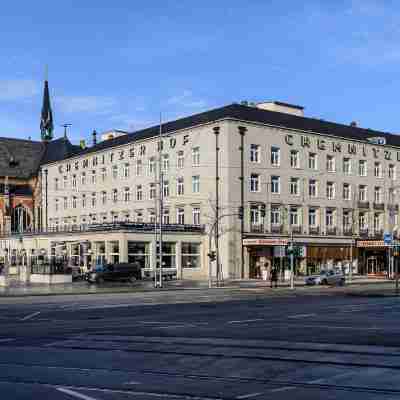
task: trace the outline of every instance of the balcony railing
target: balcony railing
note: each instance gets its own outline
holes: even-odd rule
[[[326,230],[326,234],[329,235],[336,235],[337,233],[337,228],[335,227],[327,227]]]
[[[375,229],[373,232],[373,236],[376,238],[382,239],[383,237],[383,235],[384,233],[382,229]]]
[[[301,227],[302,226],[292,226],[291,225],[290,230],[293,234],[300,234],[302,232]]]
[[[375,203],[374,201],[373,206],[373,208],[376,210],[384,210],[384,203]]]
[[[359,232],[359,236],[362,237],[368,237],[369,235],[369,230],[365,228],[360,228]]]
[[[371,208],[370,207],[370,205],[368,201],[358,201],[358,208],[367,209]]]
[[[318,235],[320,232],[320,228],[318,227],[309,227],[309,234],[312,235]]]
[[[344,236],[351,236],[353,235],[353,231],[351,227],[352,226],[346,226],[343,228],[343,232]]]
[[[281,225],[271,225],[271,233],[276,234],[282,234],[283,232],[283,226]]]
[[[253,233],[262,233],[264,232],[264,228],[263,224],[251,224],[250,227],[250,231]]]

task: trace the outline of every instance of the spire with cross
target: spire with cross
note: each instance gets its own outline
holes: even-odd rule
[[[45,71],[44,90],[43,99],[43,103],[41,113],[41,120],[40,125],[41,135],[42,141],[51,141],[53,138],[53,129],[54,129],[52,112],[51,108],[48,81],[48,70],[46,65]]]

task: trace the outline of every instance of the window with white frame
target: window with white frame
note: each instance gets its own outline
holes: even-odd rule
[[[54,186],[56,191],[59,190],[59,180],[60,179],[56,178],[54,180]]]
[[[193,207],[192,211],[193,223],[195,225],[200,225],[200,208],[198,207]]]
[[[395,180],[396,178],[396,166],[393,164],[389,164],[388,170],[388,174],[389,178]]]
[[[351,159],[349,158],[343,158],[343,174],[346,175],[351,175]]]
[[[84,172],[82,172],[81,177],[81,184],[82,186],[86,185],[86,173]]]
[[[148,172],[150,176],[155,174],[156,170],[156,161],[155,157],[151,157],[148,162]]]
[[[150,183],[149,192],[149,199],[155,199],[156,197],[156,184],[154,183]]]
[[[96,184],[96,171],[94,170],[92,170],[91,177],[91,182],[92,184]]]
[[[83,193],[81,198],[82,204],[82,208],[85,208],[86,206],[86,195],[84,194]]]
[[[345,232],[349,232],[351,229],[351,224],[352,226],[351,219],[351,214],[349,210],[344,210],[343,213],[343,228]]]
[[[293,177],[291,178],[290,179],[290,194],[293,195],[299,195],[299,178],[295,178]]]
[[[251,144],[250,147],[250,161],[253,162],[260,162],[260,150],[261,146],[256,144]]]
[[[280,225],[281,223],[281,214],[280,207],[278,206],[272,206],[271,209],[271,224],[274,225]]]
[[[178,177],[177,180],[177,195],[184,195],[184,178],[182,177]]]
[[[128,179],[130,174],[130,168],[129,163],[125,163],[123,166],[123,177],[124,179]]]
[[[118,191],[117,189],[113,189],[112,196],[113,202],[116,203],[118,202]]]
[[[101,196],[101,200],[103,205],[105,205],[107,202],[107,193],[106,191],[102,191]]]
[[[192,189],[193,193],[199,193],[200,191],[200,176],[196,175],[198,176],[192,176]]]
[[[331,200],[335,198],[335,183],[333,182],[327,182],[327,199]]]
[[[299,168],[300,163],[299,156],[299,151],[297,150],[291,150],[290,153],[290,164],[292,168]]]
[[[137,160],[136,163],[136,176],[141,176],[142,174],[142,169],[143,171],[142,164],[142,160]]]
[[[393,188],[389,188],[388,191],[388,201],[390,205],[393,205],[395,201],[395,189]]]
[[[359,226],[360,230],[366,230],[368,228],[367,221],[367,216],[365,212],[360,212],[359,215]]]
[[[359,160],[359,176],[367,176],[367,161],[365,160]]]
[[[118,177],[118,167],[117,165],[113,165],[112,170],[112,176],[115,181]]]
[[[177,224],[184,225],[184,219],[185,215],[184,208],[180,207],[177,210],[177,216],[176,218]]]
[[[274,146],[272,147],[271,148],[271,165],[276,167],[280,166],[280,148],[275,146]]]
[[[382,188],[380,187],[375,187],[374,190],[374,202],[380,204],[378,203],[382,203]]]
[[[360,185],[359,188],[359,201],[367,201],[367,186],[365,185]]]
[[[351,185],[348,183],[343,183],[343,199],[346,200],[351,200]]]
[[[181,247],[181,262],[182,268],[201,268],[201,244],[199,243],[182,242]]]
[[[312,227],[316,227],[317,225],[317,212],[316,208],[309,208],[308,217],[309,221],[309,226]]]
[[[382,170],[382,166],[381,162],[375,162],[374,165],[374,176],[378,178],[382,178],[383,175]]]
[[[317,197],[318,195],[318,187],[317,180],[315,179],[310,179],[309,182],[309,196],[313,198]]]
[[[170,214],[168,209],[165,209],[163,213],[163,219],[162,217],[163,222],[161,223],[165,224],[169,224],[170,222]]]
[[[124,195],[123,193],[124,198],[124,202],[129,202],[130,200],[130,189],[129,187],[125,187],[124,190]]]
[[[67,186],[68,178],[67,176],[63,176],[63,189],[66,189],[68,185]]]
[[[328,209],[326,211],[326,226],[329,228],[331,228],[335,226],[334,215],[334,210]]]
[[[165,180],[163,182],[163,195],[165,198],[169,197],[170,192],[169,191],[169,182]]]
[[[150,223],[156,223],[156,214],[154,210],[151,210],[149,213],[149,219]]]
[[[260,210],[258,205],[251,205],[250,210],[250,222],[252,226],[259,225],[260,225],[261,218],[260,217]]]
[[[143,212],[141,211],[136,211],[136,222],[139,223],[143,223]]]
[[[291,206],[289,212],[289,222],[291,226],[298,226],[299,224],[299,211],[298,207]]]
[[[96,207],[96,193],[92,193],[91,200],[91,202],[92,208]]]
[[[58,211],[59,209],[59,200],[57,197],[55,200],[55,211]]]
[[[72,199],[72,208],[76,209],[77,207],[77,200],[76,196],[73,196]]]
[[[177,154],[177,167],[181,169],[184,168],[184,151],[179,151]]]
[[[330,172],[335,172],[335,157],[331,155],[327,155],[326,162],[327,160],[327,171]]]
[[[162,160],[162,168],[164,172],[167,172],[169,169],[169,156],[168,154],[164,154]]]
[[[280,177],[278,176],[271,176],[271,193],[275,194],[279,194],[280,192]]]
[[[259,192],[260,190],[260,184],[259,179],[260,181],[260,175],[258,174],[251,174],[250,179],[250,192]]]
[[[64,209],[67,209],[68,207],[68,198],[66,197],[64,197],[64,204],[63,202],[64,206]]]
[[[106,170],[107,169],[103,167],[101,170],[101,176],[102,182],[105,182],[107,174]]]
[[[309,160],[308,158],[309,169],[316,170],[317,170],[318,166],[317,165],[317,154],[315,153],[309,153]]]
[[[72,188],[74,188],[74,190],[77,186],[77,179],[75,173],[72,177]]]
[[[136,188],[136,200],[138,201],[142,201],[143,199],[143,194],[142,185],[137,185]]]
[[[193,148],[192,149],[192,166],[199,166],[200,164],[200,149],[199,147],[195,147]]]
[[[380,231],[382,227],[381,218],[381,213],[374,213],[374,230],[376,231]]]

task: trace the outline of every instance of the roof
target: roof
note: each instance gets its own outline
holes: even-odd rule
[[[331,122],[325,121],[318,119],[256,108],[257,107],[238,104],[233,104],[214,109],[204,112],[162,124],[162,131],[164,134],[193,127],[204,124],[214,122],[225,119],[234,119],[246,122],[265,124],[280,127],[322,134],[342,138],[365,141],[370,138],[377,137],[385,137],[388,145],[400,147],[400,136],[384,132]],[[101,142],[94,146],[71,153],[71,156],[88,154],[106,149],[157,136],[159,135],[159,125],[151,127]]]

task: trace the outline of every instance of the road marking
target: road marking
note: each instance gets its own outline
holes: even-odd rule
[[[309,314],[299,314],[288,316],[288,318],[294,319],[299,318],[303,318],[307,317],[316,316],[316,314],[315,313],[311,313]]]
[[[226,323],[230,324],[243,323],[251,322],[264,321],[264,319],[249,319],[247,320],[239,320],[229,321]]]
[[[239,400],[252,398],[263,394],[265,392],[255,392],[257,393],[252,393],[244,395],[238,396],[235,398]]]
[[[98,400],[94,398],[93,397],[87,396],[71,390],[70,389],[60,388],[56,388],[56,390],[77,398],[84,400]]]
[[[123,383],[126,385],[137,385],[141,384],[141,382],[133,381],[130,381],[128,382]]]
[[[284,387],[278,388],[270,390],[270,392],[274,392],[272,393],[284,391],[291,390],[295,388],[294,386],[286,386]]]
[[[24,317],[25,318],[20,319],[20,321],[25,321],[30,319],[40,314],[42,312],[38,311],[36,312],[35,312]]]
[[[11,338],[2,338],[4,339],[0,339],[0,342],[7,342],[14,341],[17,339]]]

